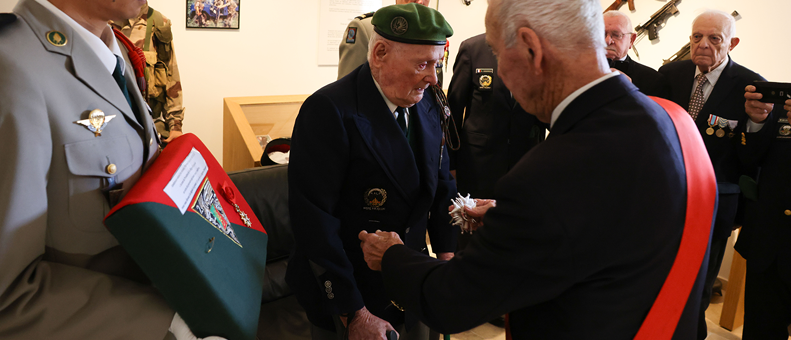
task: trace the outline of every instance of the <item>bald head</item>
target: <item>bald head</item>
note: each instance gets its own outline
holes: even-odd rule
[[[727,13],[713,10],[709,10],[696,17],[692,25],[692,34],[690,37],[690,52],[691,60],[697,65],[701,72],[706,73],[716,68],[723,63],[730,51],[737,46],[739,42],[739,38],[735,37],[735,19]]]

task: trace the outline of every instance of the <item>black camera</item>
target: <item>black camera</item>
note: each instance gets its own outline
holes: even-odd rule
[[[756,88],[756,92],[762,94],[761,102],[772,103],[783,103],[787,100],[791,99],[791,83],[772,82],[762,81],[754,81],[753,84]]]

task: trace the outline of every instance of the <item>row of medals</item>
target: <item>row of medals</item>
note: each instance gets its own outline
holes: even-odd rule
[[[709,126],[706,130],[706,135],[712,135],[716,134],[717,137],[721,138],[725,136],[725,128],[729,127],[728,121],[717,116],[712,116],[708,121]],[[731,138],[735,135],[731,128],[731,132],[728,133],[728,137]],[[719,126],[719,128],[715,133],[714,127]],[[711,121],[714,120],[714,122]]]

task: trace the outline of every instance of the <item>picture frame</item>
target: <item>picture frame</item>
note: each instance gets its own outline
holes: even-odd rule
[[[240,25],[241,0],[186,0],[186,28],[234,29],[239,29]]]

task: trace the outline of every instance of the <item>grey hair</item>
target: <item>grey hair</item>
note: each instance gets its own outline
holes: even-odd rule
[[[724,20],[723,25],[723,34],[725,35],[724,40],[730,40],[736,36],[735,19],[734,17],[723,11],[710,9],[705,11],[699,15],[693,20],[692,25],[693,30],[696,23],[699,19],[705,16],[709,16],[720,17],[720,19]]]
[[[582,49],[603,49],[606,45],[604,39],[604,27],[601,6],[599,0],[501,0],[499,8],[495,18],[499,23],[504,43],[508,49],[516,43],[516,35],[518,28],[523,26],[528,27],[535,31],[537,35],[547,40],[561,51],[570,55],[578,55]]]
[[[625,33],[634,33],[632,23],[629,17],[623,13],[619,11],[613,10],[612,10],[605,12],[603,15],[604,18],[613,17],[623,18],[626,20],[627,26],[627,32],[622,32]]]
[[[390,50],[393,53],[399,53],[403,50],[401,43],[389,40],[381,35],[374,31],[368,43],[368,47],[367,58],[368,62],[370,63],[373,56],[375,44],[381,41],[387,42],[387,44],[391,47]]]

